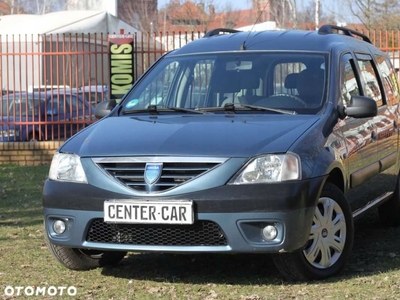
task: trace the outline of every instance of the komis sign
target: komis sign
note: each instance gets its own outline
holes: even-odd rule
[[[126,93],[131,87],[134,81],[134,55],[133,57],[134,49],[134,36],[129,34],[125,35],[123,34],[121,35],[109,35],[110,69],[110,99],[114,99],[118,102]]]

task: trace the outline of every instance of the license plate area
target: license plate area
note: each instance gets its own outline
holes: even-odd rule
[[[193,213],[193,201],[150,201],[142,200],[144,201],[128,200],[108,200],[104,202],[104,220],[106,223],[135,224],[193,224],[194,220]]]

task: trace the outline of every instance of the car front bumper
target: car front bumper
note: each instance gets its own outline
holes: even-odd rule
[[[154,224],[112,224],[104,222],[103,203],[109,199],[138,199],[126,195],[115,193],[89,185],[56,182],[47,180],[44,188],[43,201],[46,232],[51,243],[68,247],[143,252],[164,252],[187,253],[216,252],[239,253],[266,253],[289,252],[302,248],[308,240],[316,203],[324,177],[288,183],[239,186],[226,185],[206,190],[170,197],[156,197],[156,201],[175,200],[192,200],[194,204],[194,224],[186,225]],[[275,239],[267,240],[261,232],[267,226],[274,226],[278,233]],[[57,220],[63,220],[66,224],[66,231],[62,234],[55,234],[52,223]]]

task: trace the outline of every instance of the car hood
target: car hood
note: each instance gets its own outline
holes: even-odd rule
[[[82,157],[129,156],[204,156],[227,157],[246,157],[260,153],[286,152],[298,137],[318,120],[320,116],[300,115],[277,115],[265,114],[243,115],[235,114],[229,115],[211,114],[209,115],[188,115],[132,116],[125,116],[104,118],[81,132],[65,143],[59,151],[76,153]]]

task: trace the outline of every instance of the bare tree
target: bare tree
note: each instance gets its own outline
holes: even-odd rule
[[[299,28],[304,29],[318,29],[320,23],[334,23],[336,22],[334,13],[331,11],[325,12],[326,9],[327,8],[321,5],[318,5],[318,14],[317,11],[317,2],[310,2],[306,7],[298,11],[297,17]]]
[[[64,0],[65,2],[65,9],[68,10],[101,10],[103,6],[103,0]]]
[[[63,9],[65,4],[64,1],[50,0],[21,0],[21,2],[25,10],[30,13],[35,14],[44,14],[49,12],[58,11]]]
[[[341,3],[343,10],[347,10],[350,12],[350,16],[344,19],[348,23],[359,23],[363,24],[368,31],[376,29],[398,29],[400,26],[400,5],[399,1],[395,0],[342,0]]]
[[[298,27],[297,10],[297,5],[296,0],[290,0],[288,1],[289,9],[291,12],[291,18],[293,26],[295,29]]]
[[[223,19],[222,17],[222,22],[221,26],[227,28],[233,28],[237,26],[238,22],[242,21],[244,20],[240,20],[240,11],[234,9],[231,3],[227,2],[222,9]]]
[[[36,14],[44,14],[50,12],[65,10],[101,10],[102,6],[103,0],[8,0],[11,1],[18,1],[25,11],[29,13]]]
[[[152,0],[138,0],[134,1],[130,0],[118,0],[118,14],[119,18],[134,27],[142,31],[149,32],[154,32],[158,30],[157,21],[157,11],[156,2]]]
[[[353,17],[354,17],[360,22],[369,30],[372,28],[374,21],[374,11],[377,5],[377,1],[375,0],[344,0],[344,4],[347,6],[350,11]]]
[[[351,15],[350,20],[354,19],[356,20],[365,26],[367,30],[371,30],[377,22],[379,6],[385,1],[373,0],[343,0],[346,8],[350,11]],[[349,23],[355,23],[355,22],[349,21],[347,17],[346,22]]]
[[[280,27],[284,26],[283,23],[284,22],[282,19],[282,6],[285,6],[284,3],[287,0],[271,0],[268,2],[270,14],[273,19],[273,21],[275,21],[278,27]]]
[[[386,0],[381,3],[376,9],[376,21],[374,25],[375,28],[385,29],[389,30],[398,29],[400,26],[400,5],[399,1],[395,0]]]
[[[19,0],[4,0],[5,3],[9,6],[10,10],[10,14],[21,14],[26,13],[26,12],[24,8],[23,1]]]
[[[315,0],[315,26],[317,30],[319,28],[320,14],[320,0]]]
[[[292,27],[297,28],[298,24],[297,15],[297,5],[296,0],[269,0],[268,3],[271,16],[276,23],[278,27],[287,27],[288,24],[292,24]]]

